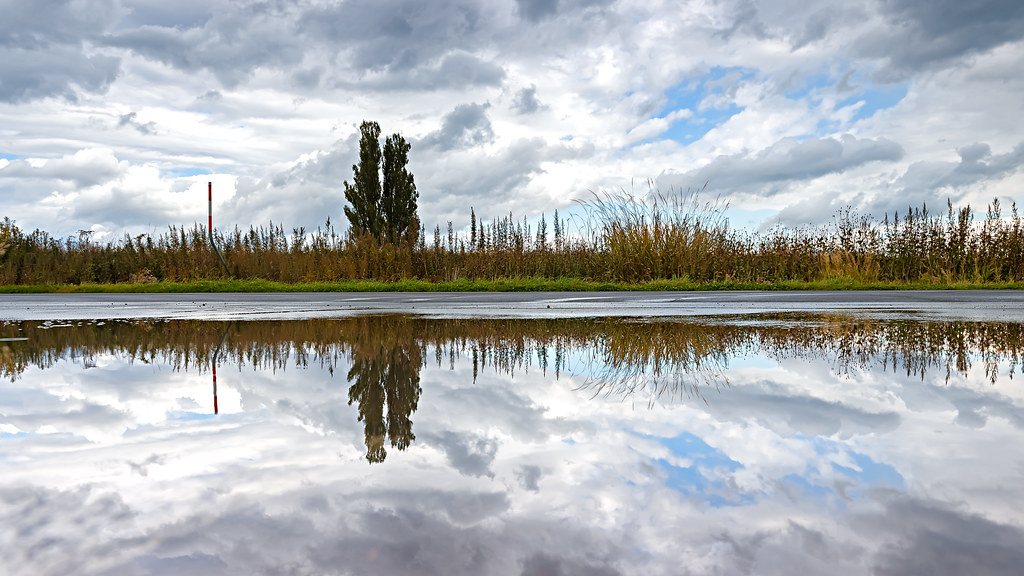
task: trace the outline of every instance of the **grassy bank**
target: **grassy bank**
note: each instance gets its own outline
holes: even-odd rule
[[[101,244],[91,240],[89,231],[61,240],[39,230],[27,234],[7,218],[0,222],[0,291],[120,292],[389,291],[541,291],[618,290],[1019,288],[1024,281],[1024,222],[1013,205],[1008,215],[995,200],[979,222],[970,206],[955,208],[950,202],[940,215],[923,206],[877,219],[840,210],[829,225],[791,229],[779,228],[757,233],[731,230],[724,216],[726,205],[703,201],[697,193],[636,197],[623,193],[599,196],[581,206],[587,217],[566,223],[557,213],[534,224],[509,215],[486,222],[470,211],[468,231],[456,231],[452,223],[393,244],[367,236],[339,235],[328,222],[312,232],[299,228],[287,232],[281,225],[213,233],[228,268],[225,272],[203,226],[173,227],[160,236],[141,235]]]

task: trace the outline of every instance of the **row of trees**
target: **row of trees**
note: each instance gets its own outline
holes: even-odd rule
[[[408,154],[411,146],[398,132],[387,137],[382,147],[380,143],[381,129],[377,122],[365,121],[360,125],[359,163],[353,166],[353,183],[344,182],[344,194],[349,205],[344,208],[344,212],[349,221],[351,232],[355,237],[368,233],[380,242],[386,241],[394,244],[415,239],[420,229],[417,208],[418,195],[413,174],[407,170]]]

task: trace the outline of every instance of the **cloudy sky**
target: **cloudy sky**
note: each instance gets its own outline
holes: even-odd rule
[[[351,178],[360,121],[377,120],[385,133],[401,132],[412,144],[410,165],[420,190],[420,215],[428,228],[450,221],[468,227],[470,205],[485,218],[513,212],[517,218],[570,207],[594,191],[700,188],[729,201],[734,227],[824,222],[843,205],[874,215],[923,203],[942,208],[947,198],[981,207],[995,196],[1008,201],[1024,197],[1024,115],[1020,114],[1024,82],[1024,5],[1018,0],[818,0],[710,0],[689,2],[640,0],[344,0],[176,0],[0,0],[0,207],[24,229],[43,228],[59,236],[90,228],[107,239],[206,220],[206,182],[214,182],[217,225],[222,228],[277,222],[290,228],[342,221],[342,181]]]

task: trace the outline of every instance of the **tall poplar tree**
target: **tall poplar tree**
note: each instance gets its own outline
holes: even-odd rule
[[[410,231],[417,232],[419,227],[417,212],[418,195],[413,175],[407,170],[408,154],[411,146],[397,133],[387,138],[383,150],[381,209],[384,220],[383,233],[385,239],[393,243],[397,243],[406,238]]]
[[[352,234],[357,236],[367,231],[381,242],[386,241],[397,243],[407,239],[408,234],[417,232],[419,227],[417,208],[418,195],[413,175],[407,170],[408,156],[411,145],[399,134],[393,134],[386,139],[382,150],[380,144],[380,126],[375,122],[365,121],[360,125],[359,164],[353,166],[354,176],[352,185],[344,181],[344,193],[349,205],[344,208],[344,212],[349,221]]]

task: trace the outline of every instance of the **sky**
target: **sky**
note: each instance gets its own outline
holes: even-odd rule
[[[678,192],[705,187],[706,199],[728,203],[731,226],[756,229],[826,223],[841,207],[877,217],[923,204],[944,212],[946,201],[982,209],[997,196],[1006,205],[1024,198],[1024,114],[1020,114],[1024,89],[1024,4],[1016,0],[671,1],[643,0],[346,0],[176,0],[0,0],[0,213],[25,230],[40,228],[60,237],[91,229],[99,241],[207,220],[207,182],[213,182],[215,226],[222,229],[275,224],[312,229],[330,220],[343,231],[343,181],[352,179],[361,121],[377,120],[384,134],[400,133],[412,144],[409,167],[417,181],[420,219],[428,229],[452,221],[456,229],[468,228],[471,208],[484,220],[513,213],[516,219],[575,208],[598,192]]]

